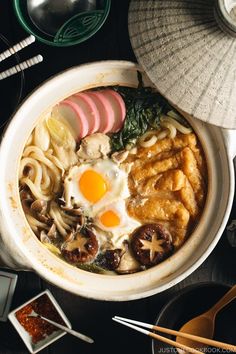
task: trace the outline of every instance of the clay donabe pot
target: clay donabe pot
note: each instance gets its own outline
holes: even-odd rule
[[[207,159],[209,183],[206,204],[200,222],[184,245],[172,256],[160,264],[150,269],[133,274],[118,276],[102,275],[87,272],[70,265],[53,254],[42,245],[30,228],[23,212],[18,191],[18,176],[19,164],[23,149],[28,137],[43,113],[59,101],[72,94],[92,87],[105,86],[117,84],[137,87],[137,70],[141,69],[133,63],[122,61],[103,61],[101,62],[82,65],[63,72],[46,82],[29,96],[14,115],[3,136],[0,148],[0,159],[1,163],[0,176],[0,252],[2,261],[8,266],[13,268],[33,270],[46,280],[66,290],[85,297],[104,300],[129,300],[141,298],[160,292],[176,284],[188,276],[204,261],[214,248],[219,240],[226,225],[231,208],[234,194],[234,179],[233,158],[235,154],[235,142],[236,132],[231,131],[212,126],[195,119],[188,118],[190,124],[200,139]],[[151,84],[143,73],[145,85],[150,86]]]

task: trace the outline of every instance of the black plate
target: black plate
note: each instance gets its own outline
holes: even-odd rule
[[[224,284],[212,283],[201,283],[199,284],[189,286],[184,289],[169,302],[165,306],[161,311],[156,321],[156,325],[178,330],[188,321],[206,311],[210,308],[228,291],[230,287]],[[234,300],[217,314],[216,318],[214,339],[232,344],[236,344],[236,301]],[[154,340],[152,342],[152,350],[153,354],[176,353],[175,349],[164,343]],[[165,336],[174,340],[176,339],[171,336],[165,335]],[[219,349],[216,349],[217,353],[224,352]]]
[[[20,72],[12,76],[0,81],[0,91],[1,95],[0,100],[0,107],[1,111],[0,116],[0,130],[3,126],[9,119],[22,98],[24,82],[24,73]],[[14,66],[20,62],[19,54],[15,54],[1,62],[0,63],[0,72],[8,69],[13,66]],[[1,53],[12,46],[9,42],[4,36],[0,34],[0,53]]]

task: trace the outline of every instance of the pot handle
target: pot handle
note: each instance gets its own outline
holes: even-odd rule
[[[32,270],[32,268],[28,262],[27,261],[25,257],[20,251],[20,250],[12,240],[9,234],[8,233],[7,228],[5,224],[4,219],[0,212],[0,267],[5,268],[21,271],[19,270]]]
[[[5,244],[0,235],[0,267],[18,271],[24,271],[29,270],[27,271],[32,271],[32,269],[30,266],[18,251],[17,251],[8,244],[7,247]],[[13,252],[14,256],[11,256]]]
[[[222,131],[224,138],[227,149],[229,155],[232,160],[236,157],[236,130],[226,129],[222,129]]]

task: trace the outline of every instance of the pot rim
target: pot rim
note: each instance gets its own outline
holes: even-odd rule
[[[117,293],[105,294],[100,291],[100,293],[94,293],[89,289],[80,289],[79,295],[100,300],[126,301],[146,297],[165,290],[178,283],[192,273],[208,256],[214,248],[219,240],[227,222],[233,200],[234,184],[234,179],[233,162],[227,153],[227,147],[221,129],[216,127],[212,127],[216,134],[220,135],[225,149],[225,154],[227,158],[227,166],[229,174],[229,187],[227,199],[227,207],[225,208],[224,217],[220,226],[215,234],[214,240],[211,243],[192,265],[183,271],[173,279],[163,283],[158,286],[158,291],[156,287],[146,290],[141,289],[140,292],[136,293],[120,294],[118,290]],[[1,154],[6,140],[10,132],[11,127],[19,120],[18,116],[21,116],[21,112],[25,105],[29,105],[29,99],[33,100],[34,97],[48,86],[52,86],[55,81],[68,75],[72,74],[74,70],[80,70],[86,68],[91,68],[95,66],[103,67],[104,65],[123,69],[124,65],[129,70],[137,71],[140,67],[133,63],[125,61],[102,61],[82,65],[69,69],[61,73],[56,75],[38,88],[24,101],[17,111],[4,134],[0,149]],[[38,260],[30,260],[30,253],[27,247],[22,247],[21,251],[28,261],[31,267],[43,278],[65,289],[78,294],[78,284],[69,283],[68,279],[65,280],[60,274],[56,274],[52,269],[48,269],[47,265]],[[141,273],[135,273],[130,275],[122,275],[122,278],[139,278]],[[144,273],[149,274],[159,266],[157,265],[149,270],[141,272]],[[91,278],[98,279],[98,274],[89,273],[89,277]],[[75,267],[68,264],[64,261],[62,261],[64,267],[71,267],[74,271]],[[47,254],[50,258],[56,257],[49,250]],[[78,274],[82,272],[88,274],[88,272],[85,272],[78,269],[77,268]],[[41,248],[44,248],[38,240],[34,240],[37,241]],[[13,242],[17,245],[17,240],[13,238]],[[102,275],[102,277],[108,277],[112,277],[107,275]],[[30,229],[30,236],[34,233]],[[57,102],[63,98],[57,98]],[[111,276],[117,280],[117,276]],[[179,251],[172,256],[173,258]],[[8,228],[10,229],[8,221]],[[184,244],[180,250],[185,246]],[[36,123],[35,119],[34,126]]]

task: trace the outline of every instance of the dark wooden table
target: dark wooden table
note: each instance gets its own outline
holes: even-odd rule
[[[65,336],[40,353],[53,353],[57,354],[72,353],[91,353],[116,354],[125,353],[146,354],[151,353],[151,340],[147,337],[113,323],[111,319],[113,315],[121,315],[153,323],[163,305],[184,287],[190,284],[208,281],[222,282],[231,285],[236,283],[236,250],[230,246],[225,232],[216,248],[199,269],[178,285],[162,293],[146,299],[127,302],[105,302],[92,300],[73,295],[63,290],[57,288],[40,279],[36,274],[29,272],[18,272],[18,281],[12,305],[12,309],[44,289],[50,289],[70,320],[74,328],[89,335],[95,339],[95,344],[89,345],[69,335]],[[25,83],[23,96],[27,95],[36,87],[51,76],[69,67],[83,63],[107,59],[136,60],[129,41],[127,25],[128,1],[112,0],[111,12],[106,22],[100,31],[90,39],[79,45],[65,49],[46,46],[38,42],[21,52],[20,57],[23,60],[39,53],[45,57],[43,63],[25,72]],[[18,23],[14,15],[11,0],[0,0],[0,33],[7,37],[10,42],[15,43],[27,36]],[[10,323],[0,323],[0,354],[27,354],[26,348]],[[4,89],[1,93],[1,109],[4,113]],[[231,214],[231,219],[236,218],[236,201]],[[1,115],[2,120],[9,118]],[[14,83],[11,90],[14,91]]]

